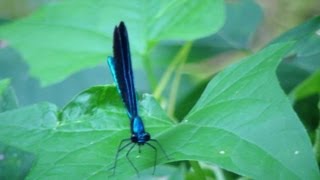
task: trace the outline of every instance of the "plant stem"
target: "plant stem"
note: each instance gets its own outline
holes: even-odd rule
[[[192,44],[190,41],[183,46],[174,58],[172,62],[169,66],[168,68],[162,77],[159,84],[158,85],[154,91],[153,94],[155,98],[155,99],[159,100],[161,95],[163,92],[169,81],[172,74],[175,69],[175,68],[180,62],[185,60],[184,57],[189,53],[190,49],[190,48]]]
[[[189,161],[191,166],[195,172],[195,174],[197,174],[199,180],[205,180],[206,178],[205,174],[202,169],[198,162],[199,161]]]
[[[314,148],[315,154],[318,164],[320,164],[320,122],[319,125],[316,131],[316,134]]]
[[[185,48],[183,52],[183,57],[181,57],[180,63],[179,63],[176,71],[175,74],[171,88],[170,95],[169,94],[168,112],[169,116],[173,117],[174,116],[175,108],[177,97],[177,95],[179,88],[180,81],[182,73],[182,70],[189,54],[192,44],[193,43],[189,42],[185,44]]]
[[[318,163],[319,165],[320,163],[320,123],[319,121],[318,126],[316,130],[315,140],[314,149],[315,156]],[[318,104],[318,108],[320,111],[320,100]]]

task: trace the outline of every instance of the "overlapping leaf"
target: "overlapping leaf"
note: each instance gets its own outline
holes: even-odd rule
[[[292,44],[278,44],[267,48],[243,61],[228,68],[211,81],[198,102],[182,123],[175,125],[167,118],[165,114],[149,95],[145,95],[140,102],[140,110],[147,129],[162,145],[171,158],[168,161],[158,149],[158,163],[182,160],[201,160],[215,164],[239,174],[258,179],[316,179],[320,176],[307,134],[293,111],[286,97],[280,88],[275,75],[275,69],[280,59],[290,48]],[[0,141],[32,152],[38,156],[38,161],[27,178],[32,179],[36,178],[103,179],[108,178],[111,173],[108,168],[112,167],[117,146],[121,139],[129,137],[129,124],[125,110],[115,88],[110,86],[102,86],[88,89],[72,100],[60,113],[54,105],[46,103],[36,105],[0,114]],[[130,157],[140,171],[153,166],[153,150],[144,146],[140,157],[136,157],[137,150],[133,151]],[[123,178],[136,175],[134,171],[122,153],[119,160],[115,178]]]

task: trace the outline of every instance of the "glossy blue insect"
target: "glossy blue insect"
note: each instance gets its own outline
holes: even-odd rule
[[[169,159],[164,150],[156,139],[152,139],[149,133],[145,131],[143,122],[138,113],[136,94],[134,84],[134,80],[132,70],[130,50],[128,36],[125,24],[121,21],[119,25],[115,27],[113,37],[113,51],[114,57],[108,57],[108,64],[117,87],[118,91],[121,96],[127,110],[130,121],[131,138],[124,139],[120,142],[115,158],[113,169],[113,176],[117,165],[118,156],[121,151],[128,147],[130,147],[126,154],[126,158],[139,176],[139,172],[129,157],[130,153],[137,144],[139,148],[139,153],[141,152],[140,147],[145,144],[152,148],[155,152],[153,174],[154,174],[156,165],[157,155],[157,149],[154,145],[150,144],[151,141],[156,143],[164,154]]]

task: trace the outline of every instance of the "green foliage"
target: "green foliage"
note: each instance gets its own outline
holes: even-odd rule
[[[285,42],[289,40],[295,40],[296,44],[287,57],[283,60],[278,69],[277,73],[282,87],[288,93],[291,100],[294,105],[295,110],[307,129],[314,142],[320,141],[320,139],[316,137],[317,128],[320,129],[320,125],[319,121],[320,117],[318,102],[319,104],[319,78],[320,60],[320,52],[319,48],[320,40],[319,36],[320,32],[320,17],[318,16],[289,31],[273,41],[272,43]]]
[[[76,72],[84,68],[93,67],[100,62],[105,60],[106,56],[111,54],[112,40],[112,34],[114,26],[122,20],[126,22],[130,30],[131,50],[137,60],[145,55],[152,46],[161,40],[170,39],[192,40],[198,38],[206,36],[218,30],[222,25],[224,18],[223,0],[218,0],[212,1],[208,0],[204,0],[200,3],[196,1],[187,2],[185,1],[161,1],[163,2],[145,0],[142,2],[143,6],[134,1],[116,0],[118,1],[106,1],[94,0],[89,2],[85,0],[70,0],[53,3],[44,7],[27,17],[0,28],[0,38],[9,41],[10,45],[14,47],[20,51],[31,68],[30,71],[31,75],[41,80],[42,85],[48,85],[62,80],[71,74]],[[179,17],[175,14],[179,11]]]
[[[305,98],[312,95],[320,93],[320,72],[319,70],[314,73],[308,78],[300,84],[293,90],[291,94],[292,98],[293,99],[297,100]]]
[[[241,167],[248,169],[255,169],[254,174],[247,175],[254,178],[263,177],[267,179],[278,179],[280,174],[284,175],[290,179],[312,179],[317,177],[317,168],[310,155],[310,144],[305,141],[307,137],[304,131],[297,132],[297,129],[302,129],[298,119],[290,108],[290,104],[278,86],[274,73],[277,64],[280,57],[284,55],[288,49],[280,45],[272,46],[252,57],[248,60],[244,60],[238,65],[228,68],[211,81],[197,103],[186,118],[190,123],[194,124],[194,134],[198,131],[203,132],[211,132],[215,138],[210,139],[196,135],[203,142],[207,140],[206,144],[214,141],[216,145],[207,147],[207,153],[218,159],[215,163],[220,162],[221,166],[228,165],[224,168],[234,171],[241,171]],[[307,168],[314,169],[307,173],[309,177],[304,177],[305,170],[298,170],[301,164],[314,166]],[[302,154],[309,154],[308,157],[299,157],[300,152]],[[211,123],[210,128],[201,128]],[[267,170],[268,174],[259,174]],[[257,162],[258,159],[263,159],[263,161]],[[230,152],[230,156],[224,156]],[[203,160],[209,160],[205,156]],[[304,161],[309,158],[311,161]],[[231,170],[230,167],[237,167]]]
[[[5,180],[8,179],[24,179],[28,174],[32,166],[35,162],[36,158],[35,155],[25,151],[23,151],[15,147],[11,146],[9,146],[0,142],[0,178]]]
[[[166,176],[173,179],[223,178],[225,170],[253,179],[320,179],[320,175],[316,157],[320,157],[320,126],[315,122],[307,132],[292,107],[292,103],[300,102],[306,98],[315,96],[314,101],[319,103],[319,64],[316,60],[319,56],[319,23],[320,17],[316,17],[276,39],[259,51],[241,59],[237,58],[239,62],[227,67],[217,67],[218,63],[201,65],[199,69],[207,74],[205,79],[196,85],[190,83],[179,88],[180,77],[183,73],[183,67],[188,59],[194,64],[208,57],[212,57],[229,50],[241,50],[250,51],[251,39],[261,20],[261,10],[253,1],[247,0],[228,3],[226,10],[228,19],[217,35],[210,36],[219,30],[224,22],[224,4],[222,0],[182,1],[144,1],[140,4],[135,1],[101,1],[67,0],[49,4],[28,16],[12,23],[0,26],[0,37],[19,51],[30,68],[30,73],[39,79],[44,86],[55,83],[84,68],[92,67],[105,60],[112,50],[112,32],[115,25],[124,20],[128,26],[134,65],[142,59],[151,84],[158,82],[152,73],[150,62],[151,57],[162,60],[172,61],[155,91],[156,98],[165,105],[166,88],[172,80],[169,108],[164,111],[151,94],[143,94],[139,99],[139,111],[147,129],[154,139],[158,140],[171,159],[167,159],[159,149],[157,164],[172,164],[157,166],[156,176]],[[73,98],[62,108],[50,102],[37,103],[19,108],[15,95],[10,86],[15,82],[4,78],[0,83],[0,179],[105,179],[110,178],[117,148],[121,140],[130,137],[129,120],[116,88],[112,85],[94,86],[84,90]],[[153,165],[154,150],[143,145],[140,155],[136,147],[129,156],[145,179],[150,179]],[[127,161],[125,152],[120,153],[115,179],[128,179],[136,178],[135,171]],[[189,42],[178,45],[174,42],[175,49],[164,45],[159,51],[159,43],[165,40],[185,40]],[[247,16],[255,16],[246,26],[242,28],[241,24]],[[298,77],[288,84],[286,80],[290,71]],[[302,121],[307,128],[309,118],[303,116]],[[189,77],[197,71],[191,65]],[[177,112],[178,122],[171,117]],[[174,103],[177,99],[184,95],[180,103]],[[290,100],[280,86],[287,92],[290,92]],[[220,69],[224,69],[213,77],[211,76]],[[312,150],[312,142],[314,142],[315,156]],[[194,41],[205,36],[209,37],[198,41]],[[226,175],[237,179],[235,174]],[[319,112],[319,107],[311,106]],[[141,77],[135,81],[144,81]],[[167,50],[171,52],[163,55]]]
[[[108,177],[112,172],[107,170],[112,167],[116,148],[119,142],[119,138],[126,138],[129,132],[128,125],[128,121],[120,99],[115,88],[110,86],[92,87],[74,98],[60,113],[55,105],[47,103],[43,103],[3,113],[0,116],[1,121],[0,130],[0,138],[3,142],[38,155],[38,160],[28,177],[32,179],[52,179],[63,178],[74,179]],[[156,137],[161,132],[173,125],[161,110],[161,109],[152,99],[150,95],[146,95],[141,102],[141,112],[151,133]],[[116,172],[127,172],[120,174],[127,175],[131,175],[135,173],[128,166],[119,166]],[[145,157],[138,160],[143,163],[143,167],[151,166],[152,162],[146,158],[151,155],[144,150]]]
[[[279,79],[282,83],[283,88],[289,93],[296,85],[300,83],[306,78],[319,69],[320,65],[320,61],[317,60],[320,58],[320,50],[318,46],[320,42],[319,36],[320,22],[320,17],[315,17],[298,27],[293,29],[276,39],[271,43],[285,42],[291,40],[297,41],[295,46],[290,53],[284,60],[280,66],[278,70]]]
[[[195,106],[182,123],[176,125],[171,122],[150,95],[145,95],[141,102],[140,111],[148,129],[161,143],[173,160],[202,160],[214,163],[231,171],[254,178],[262,177],[271,178],[278,178],[282,176],[295,179],[316,179],[318,175],[317,167],[311,149],[311,145],[306,134],[294,113],[290,108],[290,104],[279,87],[274,73],[279,60],[290,48],[291,44],[279,44],[267,48],[259,53],[228,68],[211,81]],[[78,95],[60,112],[53,104],[44,103],[6,112],[0,114],[1,124],[0,140],[6,143],[38,155],[39,160],[28,177],[32,179],[37,178],[100,178],[108,176],[108,167],[112,167],[115,151],[120,139],[127,137],[129,133],[127,117],[115,88],[108,86],[92,87]],[[147,148],[143,148],[143,155],[137,163],[140,170],[152,166],[151,151]],[[134,175],[134,171],[125,163],[125,157],[121,156],[117,170],[122,176]],[[160,159],[162,163],[169,162],[161,155]]]

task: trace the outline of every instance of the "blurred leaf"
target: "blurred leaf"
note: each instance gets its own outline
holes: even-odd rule
[[[219,30],[223,24],[224,20],[224,2],[221,0],[209,1],[211,0],[191,1],[182,1],[177,0],[173,1],[165,1],[159,4],[158,0],[147,4],[150,9],[146,9],[143,7],[144,10],[149,10],[147,18],[149,18],[147,35],[149,41],[157,41],[167,39],[192,40],[212,34]],[[177,17],[177,12],[180,14]]]
[[[0,142],[0,179],[5,180],[25,179],[25,178],[30,170],[35,161],[35,157],[30,153],[20,150],[14,147],[8,146]]]
[[[310,75],[314,72],[320,68],[320,30],[320,15],[300,25],[285,33],[278,38],[271,42],[270,44],[280,42],[297,41],[296,45],[290,53],[283,61],[279,67],[278,72],[277,71],[282,87],[288,92],[289,92]]]
[[[315,137],[314,150],[315,154],[318,164],[319,167],[320,165],[320,121],[318,122],[318,126],[316,130],[315,131]],[[320,114],[320,101],[318,101],[318,111]],[[320,120],[320,119],[317,119],[319,120]]]
[[[281,86],[286,93],[287,94],[289,94],[297,85],[305,80],[310,74],[310,73],[303,69],[299,67],[294,64],[288,63],[284,61],[281,62],[277,70],[277,75],[279,79],[280,83]]]
[[[192,47],[189,58],[189,62],[194,62],[196,63],[200,60],[211,58],[216,55],[223,52],[227,51],[236,50],[243,50],[250,49],[250,44],[253,37],[259,25],[263,19],[263,13],[261,8],[255,1],[251,0],[242,0],[238,1],[226,1],[226,19],[225,23],[221,29],[216,33],[208,37],[203,38],[195,41]],[[171,41],[169,42],[164,42],[157,46],[152,54],[151,59],[156,59],[153,61],[158,67],[161,66],[167,67],[167,66],[172,58],[181,47],[184,44],[179,41]],[[213,69],[216,67],[212,67]]]
[[[295,111],[296,112],[303,123],[309,134],[311,140],[314,142],[315,131],[318,126],[320,117],[319,110],[317,106],[317,105],[319,101],[319,95],[313,95],[295,102],[293,105],[293,107]]]
[[[319,25],[320,20],[320,16],[317,16],[313,18],[292,29],[287,32],[284,33],[279,37],[273,40],[270,44],[273,44],[281,42],[296,41],[304,42],[310,38],[310,36],[314,35],[318,35],[320,33],[316,30],[319,30],[320,24]],[[309,51],[318,51],[320,50],[313,49],[309,49]],[[302,46],[298,43],[297,42],[296,47]],[[299,50],[298,48],[294,48],[293,51]],[[302,50],[306,50],[304,47],[303,49],[299,49]]]
[[[177,102],[175,109],[176,109],[175,111],[174,118],[175,116],[178,120],[182,120],[192,108],[200,97],[204,90],[208,82],[208,80],[206,80],[200,83],[192,89],[186,94],[184,93],[180,93],[180,98],[181,100]]]
[[[63,107],[76,94],[86,88],[96,85],[108,83],[113,81],[106,64],[102,64],[99,66],[94,68],[86,69],[72,75],[62,82],[46,87],[41,87],[39,83],[35,78],[31,77],[28,73],[29,67],[16,50],[8,47],[9,48],[0,48],[0,78],[10,78],[12,87],[19,101],[19,106],[24,106],[34,104],[40,102],[47,101],[55,104],[60,107]],[[146,82],[139,82],[136,84],[139,90],[148,85],[146,83],[144,87],[140,85]],[[139,78],[139,71],[135,71],[136,78]],[[62,88],[64,93],[56,93],[61,91]]]
[[[224,25],[215,35],[199,40],[194,44],[194,48],[192,52],[192,56],[200,57],[201,59],[209,57],[203,55],[210,53],[210,55],[220,53],[225,51],[236,50],[246,50],[250,49],[251,41],[258,28],[259,24],[261,24],[263,19],[263,13],[260,7],[255,1],[251,0],[242,0],[238,1],[228,1],[226,8],[226,21]]]
[[[156,169],[156,174],[150,174],[151,171],[152,173],[153,167],[151,167],[145,170],[139,172],[140,176],[138,177],[130,177],[130,180],[155,180],[159,179],[178,180],[183,179],[185,173],[185,169],[179,168],[175,166],[169,165],[158,165]],[[112,177],[109,179],[117,179]]]
[[[254,0],[243,0],[239,1],[226,1],[226,21],[223,27],[215,34],[205,38],[195,41],[189,54],[188,61],[183,70],[184,77],[182,79],[181,86],[179,87],[180,91],[176,108],[175,117],[181,120],[196,102],[209,79],[215,74],[234,62],[247,55],[242,50],[251,48],[250,47],[252,38],[262,20],[262,10]],[[167,67],[171,62],[173,58],[184,44],[179,41],[162,42],[152,51],[151,58],[155,71],[159,71]],[[221,57],[216,55],[231,50],[241,50],[241,51],[224,53]],[[244,25],[239,23],[245,22],[247,23]]]
[[[177,125],[172,123],[151,96],[145,94],[140,102],[140,112],[145,122],[146,128],[161,144],[168,154],[172,161],[189,160],[200,160],[216,164],[231,171],[256,179],[263,177],[267,179],[316,179],[320,177],[319,170],[312,154],[311,145],[303,127],[292,110],[286,97],[278,85],[275,75],[275,70],[280,58],[291,48],[290,44],[281,44],[272,46],[226,69],[210,82],[196,105],[191,111],[183,122]],[[108,169],[112,167],[117,147],[121,139],[129,137],[129,123],[126,112],[115,88],[110,86],[101,86],[88,89],[77,96],[59,113],[55,106],[47,103],[39,104],[0,114],[0,141],[13,145],[37,154],[39,160],[27,178],[33,179],[64,179],[106,179],[111,173]],[[136,148],[130,154],[131,159],[140,171],[153,166],[153,149],[144,146],[140,157],[133,158],[139,153]],[[120,154],[115,178],[124,179],[136,174],[125,158],[125,153]],[[164,163],[169,161],[158,150],[158,162]]]
[[[32,11],[34,10],[41,5],[45,3],[48,3],[48,1],[58,1],[56,0],[1,0],[0,3],[0,18],[7,19],[11,19],[16,18],[27,15],[28,14]]]
[[[105,60],[107,56],[111,54],[112,46],[112,33],[114,26],[118,24],[121,20],[125,21],[128,26],[133,54],[138,59],[145,55],[150,48],[160,40],[169,39],[174,39],[191,40],[209,35],[215,32],[221,27],[224,20],[224,15],[223,0],[212,1],[208,0],[196,1],[164,1],[162,2],[145,0],[139,3],[135,1],[104,1],[96,0],[90,1],[68,0],[50,4],[40,9],[28,17],[1,27],[0,32],[0,38],[5,39],[13,46],[19,50],[30,66],[30,71],[32,75],[40,79],[43,85],[47,85],[61,80],[73,73],[82,69],[92,67]],[[180,15],[175,15],[178,10]]]
[[[186,169],[183,165],[179,165],[181,166],[178,168],[176,168],[176,171],[170,174],[170,175],[168,179],[168,180],[172,180],[185,179]]]
[[[12,88],[10,86],[10,80],[8,79],[3,79],[1,80],[0,81],[0,112],[3,112],[9,110],[14,109],[18,107],[18,103],[15,95]]]
[[[312,95],[320,93],[320,70],[318,70],[309,77],[304,81],[297,86],[290,94],[291,98],[296,101]]]
[[[301,32],[296,32],[299,33],[305,33],[305,37],[301,38],[303,39],[298,39],[297,42],[295,49],[291,52],[289,57],[284,60],[286,61],[284,62],[293,64],[298,67],[310,73],[310,74],[320,68],[320,61],[317,60],[320,58],[320,34],[319,29],[315,30],[311,29],[310,28],[309,33]],[[312,21],[316,23],[320,24],[320,15],[319,18],[315,20]],[[320,28],[319,24],[317,28],[319,28]]]

